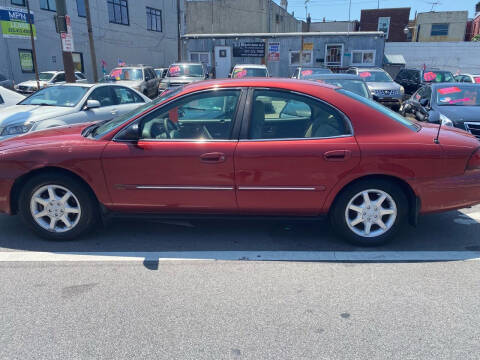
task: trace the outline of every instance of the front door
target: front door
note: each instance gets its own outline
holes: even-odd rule
[[[227,78],[231,70],[232,65],[231,52],[231,48],[227,46],[215,46],[215,70],[216,78]]]
[[[126,211],[151,211],[169,213],[182,213],[186,212],[201,213],[232,212],[237,209],[235,194],[234,167],[234,154],[238,141],[233,139],[233,132],[240,101],[241,90],[226,89],[216,91],[200,92],[177,100],[151,112],[138,121],[141,135],[138,144],[122,140],[122,133],[106,147],[103,156],[103,163],[107,184],[112,200],[111,208]]]
[[[360,152],[348,120],[337,110],[329,105],[305,96],[277,90],[254,90],[252,97],[252,108],[249,115],[245,114],[249,124],[246,129],[242,129],[242,136],[235,154],[235,162],[238,206],[241,212],[251,214],[297,214],[311,215],[318,214],[328,194],[341,178],[360,162]]]

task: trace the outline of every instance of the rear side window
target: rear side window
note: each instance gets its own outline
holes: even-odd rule
[[[131,90],[123,87],[114,87],[113,89],[116,96],[116,103],[121,105],[124,104],[139,103],[143,103],[145,102],[141,97]]]
[[[96,100],[100,102],[101,106],[101,107],[112,106],[117,104],[116,101],[114,94],[110,86],[103,86],[94,90],[90,96],[89,96],[88,100]]]
[[[4,101],[1,95],[0,96],[0,104],[4,104]]]
[[[251,113],[248,138],[253,140],[262,139],[291,139],[324,138],[351,135],[351,128],[344,116],[336,109],[322,102],[303,96],[286,92],[271,90],[256,90],[254,93],[253,107]]]
[[[413,122],[395,112],[384,106],[370,99],[365,98],[351,92],[341,89],[336,90],[341,93],[362,103],[387,116],[393,120],[407,127],[413,131],[417,131],[421,128]]]
[[[83,80],[87,78],[81,73],[77,73],[75,74],[77,78],[78,79],[80,79]]]

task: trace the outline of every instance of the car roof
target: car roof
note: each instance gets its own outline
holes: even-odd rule
[[[236,64],[234,67],[234,68],[239,67],[246,68],[244,67],[255,68],[262,68],[262,69],[266,68],[266,65],[262,64]]]
[[[172,63],[169,67],[177,65],[202,65],[203,67],[203,64],[198,62],[175,62],[177,63]]]
[[[382,70],[380,71],[385,71],[385,70],[379,67],[357,67],[355,68],[359,70],[360,71],[377,71]]]
[[[448,86],[452,87],[459,86],[480,87],[480,84],[476,83],[472,83],[462,82],[461,83],[455,82],[443,82],[439,83],[428,83],[427,86],[436,87],[434,88]]]
[[[358,80],[365,81],[363,78],[357,75],[344,73],[338,73],[334,74],[321,74],[315,75],[315,79],[312,80],[321,79],[335,79],[354,80]]]

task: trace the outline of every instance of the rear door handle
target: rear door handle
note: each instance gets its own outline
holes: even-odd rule
[[[112,115],[116,115],[118,112],[118,110],[116,109],[112,110],[111,113]]]
[[[206,153],[201,155],[200,158],[202,162],[207,163],[217,163],[224,162],[226,158],[224,153],[217,152],[213,152],[211,153]]]
[[[328,161],[344,161],[350,158],[351,156],[351,151],[349,150],[333,150],[324,153],[324,159]]]

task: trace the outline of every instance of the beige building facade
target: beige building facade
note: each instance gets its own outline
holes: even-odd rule
[[[419,13],[416,18],[414,29],[414,33],[412,37],[412,42],[445,42],[464,41],[468,17],[468,11],[447,11],[443,12],[433,12]]]

